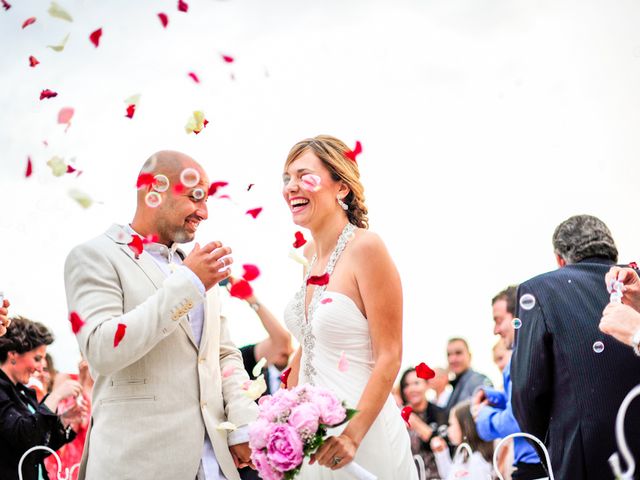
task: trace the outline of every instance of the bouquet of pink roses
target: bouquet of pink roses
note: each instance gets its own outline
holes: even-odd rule
[[[265,480],[293,480],[300,471],[304,459],[316,451],[326,441],[328,428],[340,426],[352,418],[356,411],[348,408],[329,390],[310,385],[304,385],[289,389],[280,389],[275,394],[262,397],[259,402],[259,415],[257,420],[250,425],[249,434],[252,460],[261,477]],[[376,480],[374,476],[352,461],[342,468],[359,480]]]

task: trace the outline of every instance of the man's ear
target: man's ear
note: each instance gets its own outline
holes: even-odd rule
[[[565,259],[563,259],[560,255],[556,254],[555,253],[556,261],[556,262],[559,268],[561,268],[565,267],[567,263]]]

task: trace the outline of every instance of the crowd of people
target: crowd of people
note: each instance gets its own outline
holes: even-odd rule
[[[0,478],[18,478],[18,465],[25,451],[40,444],[58,452],[63,466],[84,479],[118,478],[211,480],[258,479],[247,428],[256,417],[258,405],[243,392],[258,375],[265,380],[264,396],[305,382],[330,388],[359,412],[347,425],[333,431],[300,473],[301,479],[347,479],[341,468],[354,460],[381,479],[481,479],[495,476],[493,459],[497,443],[512,434],[529,433],[547,445],[551,466],[536,443],[518,436],[496,453],[502,478],[528,480],[554,478],[599,480],[614,477],[607,459],[617,449],[613,426],[619,406],[630,390],[640,383],[640,281],[635,265],[617,266],[618,252],[608,227],[596,217],[578,214],[557,226],[552,238],[558,269],[506,288],[490,299],[494,320],[485,322],[500,339],[493,347],[494,361],[502,373],[502,388],[496,390],[487,376],[474,370],[468,341],[452,337],[446,345],[447,367],[433,369],[433,378],[425,378],[413,367],[399,373],[402,347],[402,294],[395,267],[379,238],[367,231],[366,209],[355,155],[337,138],[322,136],[296,143],[285,164],[283,194],[296,224],[309,229],[313,237],[304,250],[308,259],[303,286],[287,309],[283,324],[253,293],[242,297],[258,317],[268,336],[263,341],[237,349],[230,337],[226,318],[220,314],[220,285],[230,288],[231,248],[212,241],[185,254],[177,247],[194,239],[198,224],[207,219],[208,177],[196,160],[177,152],[159,152],[146,162],[141,171],[156,179],[139,189],[136,213],[130,225],[113,225],[105,234],[71,250],[64,269],[67,296],[82,357],[78,375],[58,373],[45,349],[54,341],[51,332],[40,323],[9,314],[10,301],[3,298],[0,313],[0,459]],[[22,470],[24,480],[57,478],[59,464],[48,452],[37,451],[24,458]],[[635,456],[640,452],[640,432],[627,428],[627,441]],[[186,170],[197,175],[180,189],[158,189],[159,178],[168,185],[183,184]],[[161,205],[146,202],[150,192],[163,195]],[[640,412],[629,410],[628,425],[638,425]],[[134,238],[149,239],[141,250],[130,247]],[[300,346],[293,350],[292,332]]]

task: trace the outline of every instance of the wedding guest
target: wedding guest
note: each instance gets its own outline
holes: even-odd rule
[[[411,441],[412,454],[421,456],[424,462],[427,478],[435,478],[439,474],[434,455],[429,443],[438,426],[446,424],[447,420],[445,410],[429,402],[426,395],[428,386],[427,381],[417,376],[415,368],[411,367],[404,371],[400,380],[400,393],[403,405],[412,406],[413,412],[410,416],[408,429]]]
[[[31,388],[35,390],[38,402],[41,402],[45,395],[52,391],[56,374],[53,359],[48,352],[42,362],[42,370],[36,370],[27,383],[27,387]]]
[[[456,405],[461,402],[471,399],[474,392],[479,386],[492,386],[490,379],[481,373],[474,371],[471,367],[471,353],[467,341],[462,338],[455,337],[450,339],[447,346],[447,357],[449,366],[449,370],[455,374],[455,379],[450,383],[454,387],[445,409],[447,413]]]
[[[4,480],[18,479],[18,465],[23,454],[32,447],[39,445],[47,446],[54,450],[76,437],[71,424],[85,413],[84,409],[76,406],[59,417],[56,413],[59,403],[65,398],[78,396],[81,388],[77,382],[67,381],[51,392],[42,402],[38,402],[34,391],[25,386],[32,374],[37,370],[41,370],[47,347],[53,342],[53,336],[45,326],[22,317],[14,317],[4,337],[0,338],[0,441],[3,445],[0,451],[0,477]],[[43,459],[50,454],[39,451],[27,456],[22,465],[23,480],[45,480],[49,478],[43,464]]]
[[[469,480],[485,480],[492,477],[492,471],[493,443],[482,440],[478,435],[470,410],[470,401],[464,401],[453,407],[449,415],[447,436],[451,445],[458,446],[464,442],[468,444],[473,454],[469,456],[467,450],[462,450],[452,459],[446,442],[440,437],[434,437],[431,441],[431,447],[435,455],[439,473],[443,480],[452,480],[464,477]]]
[[[9,300],[4,298],[0,294],[0,297],[2,300],[0,307],[0,337],[6,334],[7,329],[10,325],[11,321],[8,316],[8,308],[10,304]]]
[[[432,403],[441,408],[445,408],[449,400],[453,388],[450,384],[449,377],[449,370],[440,367],[434,368],[435,376],[428,380],[428,386],[433,391],[434,397],[431,403]]]
[[[640,356],[640,278],[636,270],[630,268],[612,267],[605,277],[605,284],[611,285],[613,281],[619,281],[624,285],[622,303],[612,302],[607,305],[603,312],[603,315],[600,321],[599,328],[602,332],[612,336],[621,342],[632,347],[636,355]]]
[[[602,312],[609,301],[609,293],[602,279],[617,260],[618,252],[610,231],[600,219],[589,215],[576,215],[562,222],[555,230],[552,240],[558,269],[535,277],[520,285],[518,315],[523,324],[517,331],[511,369],[513,411],[522,430],[546,441],[555,477],[561,479],[609,479],[613,477],[607,458],[617,449],[614,427],[619,406],[628,392],[640,382],[640,370],[637,359],[630,348],[600,332],[598,326]],[[632,428],[626,430],[626,439],[632,452],[640,452],[640,430]],[[626,417],[626,425],[640,425],[640,409],[630,408]]]
[[[505,368],[510,361],[512,350],[506,346],[504,341],[500,338],[494,345],[492,349],[493,356],[493,360],[496,365],[501,373],[503,373]]]

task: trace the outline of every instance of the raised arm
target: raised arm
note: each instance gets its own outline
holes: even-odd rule
[[[267,332],[268,337],[257,344],[254,351],[256,362],[265,357],[269,363],[278,366],[286,365],[293,350],[291,342],[291,335],[264,304],[260,303],[255,295],[253,295],[246,300],[256,312],[263,326]]]

